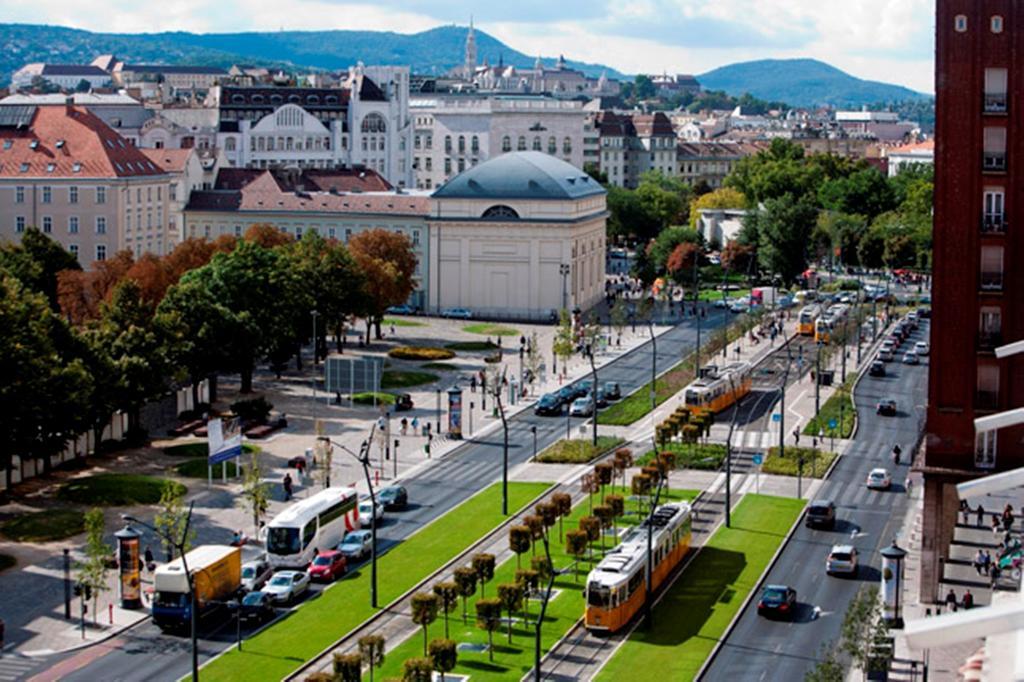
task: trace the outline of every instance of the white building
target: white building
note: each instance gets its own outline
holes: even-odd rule
[[[744,209],[701,209],[697,229],[707,243],[716,245],[720,248],[737,239],[743,227],[743,222],[749,212]]]
[[[889,149],[885,154],[888,161],[888,177],[894,177],[907,168],[917,165],[934,165],[935,155],[935,141],[931,139],[922,142],[905,145]]]
[[[34,80],[38,78],[64,90],[75,90],[83,80],[92,88],[104,87],[111,82],[111,75],[94,65],[29,63],[13,73],[11,80],[11,90],[16,91],[26,89],[32,86]]]
[[[513,151],[537,151],[547,153],[581,169],[584,162],[584,137],[587,115],[581,102],[534,96],[497,96],[440,95],[430,98],[415,98],[410,108],[414,126],[412,153],[416,187],[422,189],[435,189],[461,172],[502,154]]]

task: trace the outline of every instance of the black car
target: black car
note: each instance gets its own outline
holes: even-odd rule
[[[875,359],[872,363],[869,369],[869,375],[873,377],[882,377],[886,376],[886,371],[884,362]]]
[[[598,388],[595,395],[593,393],[593,397],[596,407],[603,408],[608,406],[608,400],[603,389]],[[591,397],[591,393],[586,396],[583,397]]]
[[[569,404],[578,397],[576,389],[572,386],[563,386],[556,394],[561,405],[565,405]]]
[[[836,515],[836,508],[834,502],[828,499],[821,499],[812,501],[807,510],[805,517],[805,526],[814,528],[817,527],[832,529],[835,527]]]
[[[929,319],[931,316],[931,308],[925,307],[920,307],[917,311],[919,318],[924,319]]]
[[[758,615],[766,617],[774,617],[793,618],[795,611],[797,594],[795,589],[781,585],[766,585],[763,589],[757,608]]]
[[[561,415],[563,403],[559,394],[551,394],[543,395],[535,405],[534,414],[538,416],[554,416]]]
[[[618,382],[605,382],[603,388],[605,395],[608,400],[617,400],[621,399],[621,388]]]
[[[408,494],[406,489],[402,486],[391,486],[380,490],[377,494],[377,501],[382,504],[385,510],[392,510],[405,509],[408,504]]]
[[[412,410],[414,406],[411,395],[407,393],[397,394],[394,406],[396,412],[407,411]]]
[[[274,618],[276,614],[271,595],[261,591],[253,591],[244,596],[241,603],[239,617],[243,623],[254,623],[258,625],[262,624]]]
[[[897,416],[897,404],[895,400],[889,399],[884,399],[879,401],[876,407],[876,414],[884,416]]]

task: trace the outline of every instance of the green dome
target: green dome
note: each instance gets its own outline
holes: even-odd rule
[[[437,189],[432,196],[436,198],[472,199],[573,200],[605,193],[605,189],[585,172],[555,157],[541,152],[530,151],[506,153],[473,167],[458,175]]]

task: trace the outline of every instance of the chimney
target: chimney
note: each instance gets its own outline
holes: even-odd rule
[[[70,114],[73,110],[75,102],[73,95],[67,95],[65,98],[65,104],[67,113]]]

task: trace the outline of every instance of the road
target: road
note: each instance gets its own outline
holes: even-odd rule
[[[743,611],[736,626],[706,672],[702,680],[801,680],[816,664],[824,646],[839,639],[840,629],[847,605],[862,586],[879,584],[881,559],[878,551],[892,542],[908,507],[904,484],[909,469],[908,456],[923,425],[927,388],[927,357],[918,367],[889,362],[885,378],[864,377],[855,391],[860,426],[856,438],[819,493],[819,497],[832,499],[837,505],[837,525],[834,531],[814,530],[801,526],[793,535],[765,583],[787,584],[798,591],[798,606],[793,622],[768,621],[756,615],[756,599]],[[860,554],[861,566],[856,578],[828,577],[824,571],[824,560],[833,544],[853,544]],[[894,485],[890,491],[869,491],[863,483],[868,472],[874,467],[886,467],[892,474]],[[880,398],[894,398],[898,404],[898,417],[876,417],[874,407]],[[904,452],[902,465],[894,468],[890,451],[897,442]],[[926,320],[907,342],[928,341]]]
[[[401,514],[389,514],[378,533],[382,551],[396,544],[426,524],[445,513],[500,477],[502,469],[502,434],[500,429],[482,438],[469,442],[402,483],[409,490],[410,508]],[[103,647],[107,653],[92,660],[84,660],[78,669],[61,675],[61,679],[89,682],[99,679],[109,681],[175,680],[189,673],[190,663],[188,639],[162,635],[156,627],[147,622],[123,634]],[[533,435],[530,428],[536,427],[537,446],[540,450],[565,436],[566,418],[535,417],[529,410],[509,419],[509,468],[519,465],[533,456]],[[644,385],[651,377],[651,351],[649,342],[614,360],[598,372],[598,382],[617,381],[625,395]],[[693,350],[696,339],[696,323],[692,317],[657,338],[657,367],[660,374]],[[233,628],[227,627],[204,636],[200,643],[200,661],[206,661],[235,642]],[[707,317],[701,321],[702,333],[708,332],[731,320],[729,313],[709,308]],[[50,665],[67,665],[74,654],[51,658]],[[586,420],[571,419],[570,427],[577,430]],[[703,335],[702,343],[711,336]]]

